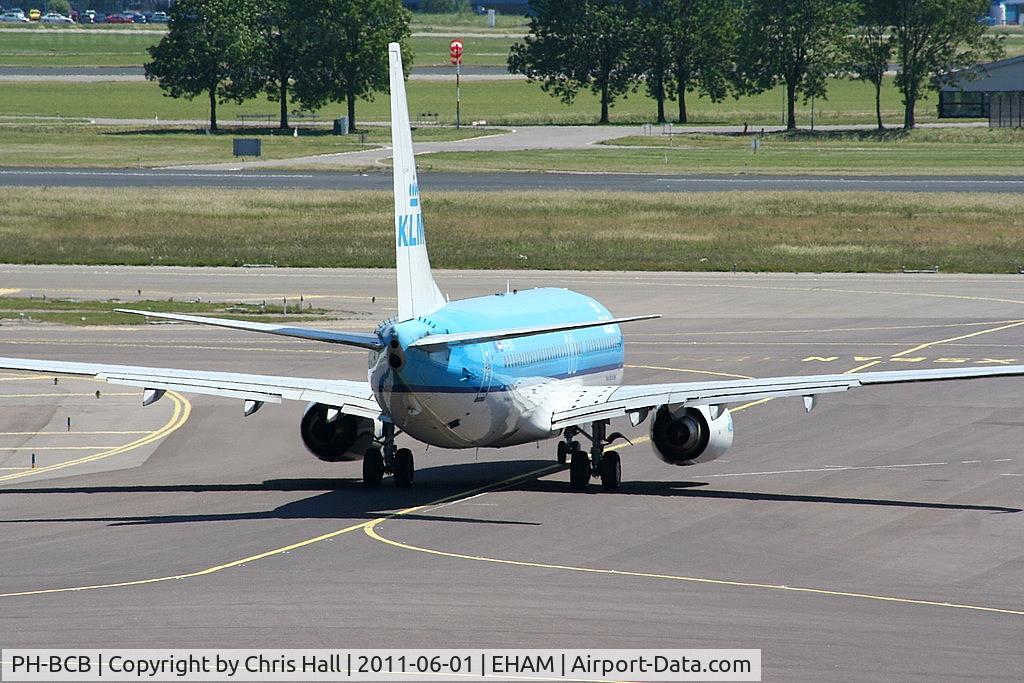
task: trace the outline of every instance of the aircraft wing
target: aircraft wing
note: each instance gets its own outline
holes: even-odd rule
[[[343,413],[372,418],[380,418],[381,410],[367,382],[272,376],[145,367],[11,358],[0,358],[0,369],[31,371],[68,375],[90,376],[113,384],[139,387],[145,390],[143,402],[156,400],[166,390],[221,396],[255,402],[251,411],[246,407],[248,415],[263,403],[279,403],[284,400],[313,401],[337,408]]]
[[[643,417],[646,410],[665,404],[706,405],[724,405],[765,399],[798,396],[805,397],[808,411],[813,405],[813,397],[820,394],[840,392],[862,386],[905,383],[970,379],[1024,375],[1024,365],[1011,366],[871,372],[846,374],[795,376],[754,379],[643,385],[574,387],[568,400],[552,413],[552,429],[556,429],[624,416]]]

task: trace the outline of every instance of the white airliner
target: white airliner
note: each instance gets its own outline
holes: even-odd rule
[[[818,395],[869,385],[1023,375],[1024,366],[942,369],[621,386],[625,342],[618,325],[659,316],[615,317],[594,299],[562,288],[544,288],[448,302],[434,282],[429,263],[409,123],[399,44],[389,45],[396,251],[399,315],[379,324],[373,333],[352,333],[183,315],[126,311],[157,318],[286,336],[368,349],[368,380],[349,381],[8,358],[0,358],[0,368],[92,376],[111,383],[143,388],[143,405],[149,405],[171,390],[242,399],[247,417],[264,405],[288,399],[308,402],[299,430],[305,446],[318,458],[331,462],[362,459],[364,484],[375,487],[389,473],[397,486],[410,486],[415,475],[412,451],[396,447],[395,436],[402,433],[423,443],[446,448],[501,447],[557,438],[557,460],[569,463],[571,488],[586,489],[592,477],[599,477],[605,490],[617,490],[621,480],[620,456],[606,447],[623,436],[607,431],[612,419],[627,418],[635,428],[651,416],[650,439],[657,456],[670,465],[694,465],[719,458],[733,443],[733,423],[728,404],[777,397],[802,397],[809,412]],[[589,442],[589,449],[581,448],[580,437]]]

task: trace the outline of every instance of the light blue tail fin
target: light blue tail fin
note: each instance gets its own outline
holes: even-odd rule
[[[445,300],[432,277],[428,256],[411,135],[400,44],[391,42],[388,47],[389,53],[391,119],[392,132],[396,254],[400,321],[431,313],[444,305]]]

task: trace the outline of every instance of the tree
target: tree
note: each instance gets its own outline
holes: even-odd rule
[[[522,42],[517,42],[511,47],[508,63],[509,72],[525,74],[530,82],[540,81],[543,90],[557,96],[565,103],[571,103],[581,89],[588,88],[600,97],[601,105],[600,123],[609,123],[609,110],[616,98],[626,93],[635,75],[634,61],[629,59],[635,38],[635,14],[632,2],[617,0],[533,0],[530,7],[535,13],[530,20],[528,33]]]
[[[673,42],[670,34],[673,16],[673,3],[662,0],[638,0],[637,16],[638,20],[637,39],[630,53],[629,59],[635,64],[634,71],[642,76],[648,95],[657,103],[657,123],[666,122],[665,109],[665,102],[672,84]]]
[[[388,43],[403,42],[403,65],[407,70],[412,64],[412,54],[406,43],[409,36],[410,13],[403,8],[400,0],[320,0],[313,4],[308,4],[303,19],[304,32],[297,46],[297,69],[293,91],[295,99],[308,109],[318,108],[328,102],[346,102],[350,133],[356,131],[356,103],[359,98],[372,99],[374,92],[386,90],[389,84]]]
[[[881,94],[885,77],[893,51],[890,29],[885,15],[890,0],[862,0],[856,27],[848,38],[846,45],[847,67],[855,79],[871,83],[875,90],[875,106],[878,130],[884,130],[881,108]]]
[[[69,0],[49,0],[47,7],[48,11],[60,13],[62,15],[66,16],[70,15],[72,8]]]
[[[243,0],[180,0],[171,7],[169,29],[160,42],[148,49],[152,60],[145,65],[146,79],[156,80],[169,97],[192,99],[205,93],[209,100],[211,130],[217,130],[217,103],[231,101],[241,102],[247,93],[235,83],[244,79],[243,66],[251,56],[255,41],[251,27],[253,23],[253,5]]]
[[[891,26],[900,67],[896,77],[896,85],[903,96],[905,130],[916,126],[916,105],[927,87],[936,88],[951,80],[951,75],[955,70],[1000,58],[1003,49],[1001,40],[989,35],[986,27],[977,19],[985,14],[989,6],[988,0],[888,0],[887,21]]]
[[[670,82],[678,104],[678,121],[683,124],[688,121],[686,93],[696,91],[715,102],[724,100],[729,90],[734,58],[737,47],[740,16],[738,3],[733,0],[672,0],[669,4],[673,11],[667,34],[671,40],[673,77]]]
[[[251,56],[239,70],[240,74],[236,83],[238,92],[247,98],[265,93],[270,101],[279,103],[279,128],[284,130],[289,128],[288,113],[289,89],[298,69],[299,46],[307,36],[305,28],[305,13],[310,4],[301,0],[260,0],[256,8],[255,20],[253,26],[256,42]]]
[[[839,68],[840,44],[852,25],[853,6],[845,0],[758,0],[746,5],[743,40],[739,44],[738,74],[748,92],[760,92],[781,83],[785,86],[787,112],[786,123],[788,131],[796,128],[795,104],[798,95],[802,95],[805,102],[812,97],[825,97],[827,93],[827,77]]]

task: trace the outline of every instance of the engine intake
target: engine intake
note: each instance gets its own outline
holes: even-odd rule
[[[325,404],[310,403],[307,407],[300,423],[300,432],[304,444],[309,451],[322,461],[333,462],[357,460],[363,457],[367,448],[372,444],[374,433],[374,420],[367,418],[344,414],[338,415],[334,420],[328,421],[328,411],[333,409]]]
[[[663,405],[658,409],[651,427],[651,442],[659,458],[666,463],[679,466],[694,465],[715,460],[725,453],[733,443],[733,423],[731,415],[727,409],[722,409],[714,419],[708,406],[688,407]]]

